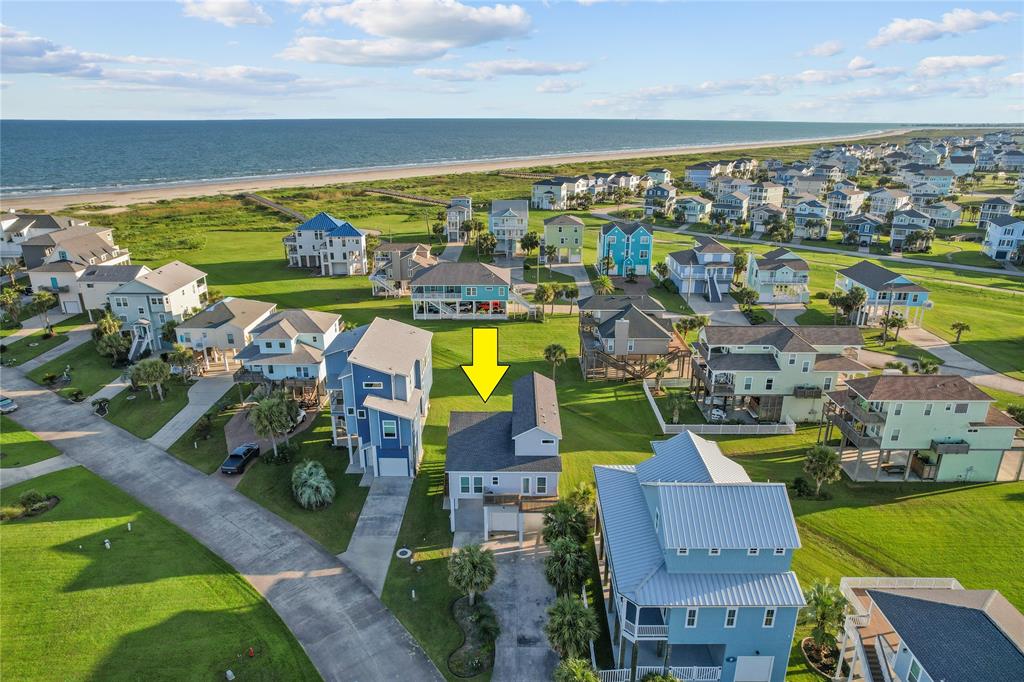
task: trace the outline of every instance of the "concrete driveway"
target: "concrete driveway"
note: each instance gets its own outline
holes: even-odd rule
[[[397,477],[376,477],[373,481],[357,522],[347,550],[337,557],[358,574],[377,596],[381,595],[404,515],[413,482],[413,478]]]
[[[188,390],[188,403],[155,434],[148,439],[150,443],[162,449],[166,450],[191,428],[227,391],[233,384],[232,374],[224,373],[201,376]]]
[[[726,325],[749,326],[749,322],[740,310],[738,304],[731,296],[725,295],[720,303],[712,303],[708,301],[700,294],[691,294],[688,299],[689,304],[696,314],[709,316],[712,323],[716,325]]]
[[[5,488],[50,473],[77,466],[78,463],[65,455],[60,455],[25,466],[0,469],[0,488]]]
[[[62,450],[69,457],[115,485],[176,524],[238,570],[264,596],[293,633],[325,680],[442,680],[437,669],[407,631],[351,569],[283,519],[158,448],[35,385],[16,370],[4,373],[4,392],[20,403],[19,423]]]

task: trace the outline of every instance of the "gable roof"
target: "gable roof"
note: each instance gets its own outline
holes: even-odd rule
[[[641,229],[651,234],[651,230],[644,224],[638,221],[632,222],[612,221],[602,225],[601,230],[602,235],[605,235],[617,228],[627,235],[631,235]]]
[[[647,295],[594,295],[580,300],[577,307],[581,310],[590,311],[623,310],[632,305],[646,312],[657,312],[666,310],[662,303]]]
[[[883,267],[868,261],[862,260],[852,266],[838,270],[837,272],[856,282],[876,291],[883,289],[888,284],[902,276]],[[928,291],[927,289],[908,280],[907,283],[900,283],[895,287],[903,291]]]
[[[336,218],[325,212],[320,212],[308,220],[297,227],[296,230],[303,231],[312,230],[323,231],[327,233],[331,236],[348,237],[360,237],[364,235],[350,223]]]
[[[783,247],[780,247],[764,253],[761,257],[755,259],[757,264],[758,269],[770,271],[787,267],[795,271],[809,271],[809,266],[800,256]]]
[[[212,304],[202,311],[181,323],[178,327],[189,329],[210,329],[217,328],[229,322],[233,322],[243,329],[254,323],[258,319],[276,309],[276,304],[241,298],[228,297]]]
[[[701,330],[701,335],[706,341],[708,346],[770,346],[782,352],[816,352],[816,346],[863,346],[863,338],[858,327],[823,325],[792,326],[768,324],[753,326],[729,325],[708,325]],[[754,355],[742,353],[730,353],[725,355],[741,358],[745,355]]]
[[[512,433],[513,412],[462,412],[454,411],[450,413],[445,461],[445,471],[487,472],[498,471],[545,472],[559,472],[562,468],[561,458],[557,456],[530,456],[516,455]]]
[[[529,200],[493,200],[490,207],[489,215],[494,216],[527,216],[529,212]]]
[[[46,214],[38,214],[15,212],[0,213],[0,220],[3,224],[2,228],[3,232],[20,232],[28,228],[53,231],[62,230],[73,227],[87,226],[88,222],[69,217]]]
[[[694,250],[703,253],[733,253],[732,249],[724,245],[712,237],[706,236],[694,236],[696,244]]]
[[[584,221],[575,215],[567,214],[563,214],[543,220],[543,224],[546,226],[551,225],[557,226],[582,227],[585,225]]]
[[[960,375],[877,375],[846,380],[846,386],[867,400],[887,401],[892,400],[953,400],[994,402],[992,398]]]
[[[513,384],[513,403],[511,433],[513,438],[535,428],[541,429],[559,438],[562,437],[559,409],[555,384],[553,380],[535,371],[516,380]]]
[[[253,330],[253,335],[276,334],[283,332],[289,332],[288,338],[293,338],[297,334],[311,334],[324,333],[341,320],[341,315],[306,309],[285,309],[276,312],[263,321],[260,326]]]
[[[629,305],[614,315],[609,317],[598,325],[598,332],[602,338],[608,338],[614,336],[616,323],[621,320],[628,322],[627,338],[634,339],[654,339],[671,338],[673,333],[668,323],[652,316],[633,305]]]
[[[430,352],[433,333],[420,328],[390,319],[377,317],[368,325],[367,329],[352,351],[348,359],[350,363],[392,374],[410,372],[415,362],[425,357]]]
[[[431,267],[422,270],[412,277],[412,285],[511,285],[511,269],[475,262],[455,262],[441,261]]]
[[[680,433],[667,440],[650,442],[655,455],[635,466],[635,471],[641,483],[652,482],[702,482],[711,483],[734,482],[751,482],[742,466],[722,454],[717,444],[707,440],[687,430]]]
[[[128,282],[149,271],[148,267],[141,265],[94,265],[86,268],[79,280],[85,282]]]
[[[1007,214],[1003,214],[988,218],[987,218],[985,222],[993,224],[1000,227],[1010,226],[1019,223],[1024,222],[1024,218]]]
[[[206,273],[179,261],[175,260],[141,275],[131,282],[127,282],[116,290],[127,289],[136,283],[152,290],[167,294],[175,292],[193,282],[206,277]]]

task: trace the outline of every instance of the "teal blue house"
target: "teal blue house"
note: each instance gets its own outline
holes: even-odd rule
[[[634,681],[649,673],[666,671],[681,680],[720,680],[726,682],[784,682],[798,613],[805,603],[797,578],[790,568],[793,552],[801,545],[784,483],[753,483],[740,465],[724,456],[715,444],[687,431],[670,439],[652,443],[655,456],[637,465],[595,465],[598,517],[595,539],[616,668],[602,677]]]
[[[508,319],[510,301],[518,304],[522,299],[512,289],[510,269],[487,264],[472,262],[441,262],[431,267],[420,271],[412,279],[410,286],[414,320],[443,319],[468,319],[501,320]]]
[[[653,230],[641,222],[623,222],[613,221],[602,226],[598,242],[597,256],[598,260],[596,265],[600,273],[615,276],[625,276],[632,271],[637,275],[646,276],[651,272],[653,245]]]

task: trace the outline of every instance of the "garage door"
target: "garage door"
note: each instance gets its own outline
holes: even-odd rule
[[[379,476],[402,477],[406,477],[409,475],[408,470],[408,464],[407,459],[403,458],[381,457],[377,457],[378,466],[377,470]]]
[[[499,532],[503,531],[518,532],[518,510],[505,510],[498,508],[490,508],[489,529],[493,532]]]
[[[72,314],[76,314],[81,313],[81,306],[79,300],[62,300],[64,313]]]
[[[641,265],[636,267],[636,274],[639,275],[647,275],[648,273],[648,266],[646,265]]]
[[[770,682],[773,665],[774,657],[766,656],[741,656],[737,658],[735,677],[734,678],[735,682]]]

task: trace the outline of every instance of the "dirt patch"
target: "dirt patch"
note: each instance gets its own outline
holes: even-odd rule
[[[474,605],[470,607],[468,597],[463,597],[453,602],[451,608],[453,617],[463,633],[464,639],[462,644],[448,656],[448,668],[453,675],[462,678],[470,678],[492,670],[494,663],[495,645],[500,629],[496,616],[490,607],[479,594]]]
[[[801,650],[807,664],[818,674],[827,679],[831,679],[836,667],[838,650],[834,648],[820,649],[814,642],[812,638],[808,637],[801,640]]]

